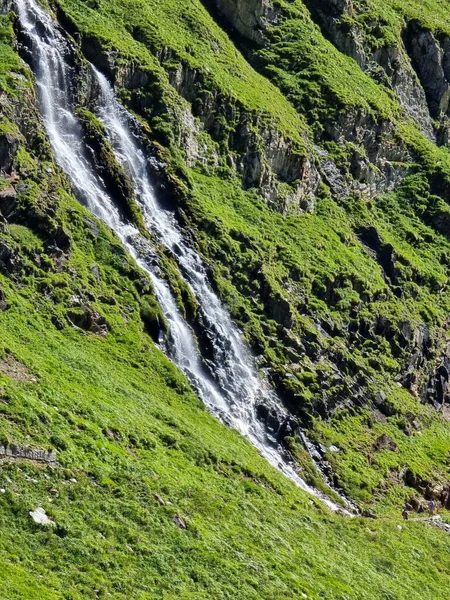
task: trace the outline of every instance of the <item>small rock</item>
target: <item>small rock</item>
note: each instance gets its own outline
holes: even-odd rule
[[[402,526],[401,525],[397,525],[397,529],[401,531],[402,530]]]
[[[338,453],[340,452],[340,448],[336,447],[338,446],[332,445],[329,447],[329,451],[334,453]]]
[[[186,523],[182,517],[177,513],[174,517],[173,520],[174,523],[179,527],[183,529],[187,529],[187,527]]]
[[[163,506],[167,504],[166,503],[162,497],[155,493],[154,496],[154,497],[158,502],[159,504]]]
[[[382,434],[377,438],[373,444],[372,449],[375,452],[382,450],[387,450],[397,452],[398,448],[397,444],[386,434]]]
[[[55,522],[50,519],[47,515],[45,511],[42,507],[37,507],[34,511],[30,511],[29,514],[35,523],[45,526],[55,526]]]
[[[6,490],[4,488],[0,488],[0,493],[4,493],[2,494],[6,493]]]

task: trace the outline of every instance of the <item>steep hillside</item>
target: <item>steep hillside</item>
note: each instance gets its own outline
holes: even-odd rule
[[[333,464],[335,482],[355,499],[371,503],[392,490],[397,506],[401,497],[420,503],[424,488],[440,483],[446,488],[447,426],[440,413],[447,395],[446,346],[448,243],[446,235],[449,209],[445,202],[450,163],[448,152],[419,131],[425,120],[416,125],[387,82],[377,80],[329,43],[302,2],[270,4],[222,3],[206,5],[219,22],[228,29],[235,43],[265,80],[252,70],[199,2],[187,7],[168,2],[116,2],[95,7],[71,0],[58,3],[60,20],[78,39],[83,53],[114,80],[124,101],[150,125],[149,136],[169,150],[164,155],[178,190],[182,221],[194,228],[196,245],[210,264],[218,290],[244,331],[288,406],[318,444],[342,448],[341,454],[326,452],[326,459]],[[384,433],[399,452],[372,450]],[[410,80],[425,95],[409,63]],[[269,79],[286,95],[281,96]],[[441,439],[442,449],[433,447]]]
[[[142,256],[151,256],[202,347],[212,334],[177,257],[148,228],[144,209],[98,115],[98,86],[86,61],[92,62],[114,85],[120,99],[136,115],[136,135],[153,162],[156,194],[173,209],[186,237],[206,263],[210,280],[257,356],[258,365],[283,400],[278,408],[261,399],[256,411],[274,445],[279,444],[305,479],[339,501],[321,477],[347,495],[365,517],[334,514],[318,499],[306,493],[264,460],[250,443],[208,413],[187,378],[163,353],[172,338],[149,272],[137,265],[120,238],[76,200],[76,191],[56,161],[34,90],[36,62],[13,2],[5,0],[0,18],[0,469],[0,600],[113,598],[372,599],[447,599],[450,566],[446,508],[450,508],[449,433],[448,273],[450,262],[448,189],[450,169],[446,132],[448,106],[446,5],[385,2],[194,0],[60,0],[42,3],[77,46],[71,60],[76,111],[94,166],[124,220],[141,233]],[[431,497],[440,505],[443,521],[415,520]],[[443,78],[438,91],[436,72],[426,70],[438,54]],[[51,522],[38,525],[29,514],[40,507]],[[411,521],[400,521],[403,505],[411,507]],[[418,59],[418,39],[429,61]]]

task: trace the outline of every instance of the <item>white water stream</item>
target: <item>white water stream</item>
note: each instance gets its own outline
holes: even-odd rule
[[[151,185],[148,161],[130,127],[131,117],[117,101],[113,90],[106,78],[93,68],[93,75],[98,84],[97,114],[104,126],[117,158],[133,182],[137,199],[142,208],[147,227],[176,257],[182,275],[191,289],[200,307],[205,324],[213,336],[213,368],[208,370],[202,357],[194,333],[179,311],[169,287],[159,274],[158,268],[147,262],[139,249],[148,244],[133,226],[125,222],[95,168],[82,138],[82,129],[74,110],[72,99],[72,72],[67,59],[73,54],[70,43],[60,32],[52,18],[33,0],[15,0],[22,29],[31,49],[31,60],[36,79],[37,92],[41,114],[58,163],[68,176],[80,201],[93,213],[113,229],[141,267],[150,275],[159,301],[170,327],[169,342],[166,350],[172,360],[187,376],[209,410],[224,422],[238,430],[247,437],[266,459],[303,489],[319,497],[333,510],[341,508],[306,484],[284,456],[282,449],[269,439],[263,425],[256,417],[256,406],[263,401],[282,410],[280,401],[267,383],[259,375],[253,358],[238,330],[209,284],[205,269],[200,258],[186,242],[173,214],[159,204]]]

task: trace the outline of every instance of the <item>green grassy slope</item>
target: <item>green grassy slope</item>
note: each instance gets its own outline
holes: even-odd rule
[[[2,375],[2,432],[11,441],[24,442],[33,447],[56,448],[59,466],[47,467],[24,461],[2,464],[0,506],[2,537],[0,548],[2,571],[1,598],[26,600],[50,598],[81,599],[95,595],[106,598],[298,598],[303,593],[310,599],[363,598],[443,598],[450,571],[448,535],[419,523],[409,522],[399,531],[397,519],[375,522],[327,515],[327,511],[268,466],[248,443],[207,415],[182,378],[151,345],[125,344],[120,335],[112,334],[105,341],[70,330],[58,333],[29,300],[16,295],[9,313],[0,319],[3,357],[6,350],[27,365],[35,380],[15,382]],[[47,530],[33,524],[27,512],[41,505],[57,526]],[[178,514],[188,526],[184,530],[173,522]]]
[[[15,221],[0,227],[0,239],[19,260],[0,273],[0,301],[9,306],[0,312],[0,442],[56,450],[57,466],[18,460],[0,463],[0,599],[9,600],[111,598],[203,598],[361,600],[417,598],[445,600],[450,572],[450,536],[420,522],[399,523],[399,505],[412,490],[402,486],[388,489],[387,518],[371,520],[330,515],[320,502],[303,493],[260,458],[250,444],[207,414],[184,378],[162,354],[145,331],[145,323],[162,321],[149,282],[130,260],[115,237],[76,203],[55,164],[33,114],[29,73],[12,50],[12,31],[9,19],[1,19],[1,103],[8,118],[1,131],[17,137],[18,211]],[[352,359],[372,390],[384,389],[396,411],[384,421],[371,424],[372,412],[366,407],[350,418],[345,410],[332,421],[311,416],[310,428],[320,440],[340,445],[333,462],[340,482],[361,504],[387,492],[378,484],[406,463],[421,477],[446,478],[449,447],[448,426],[393,381],[399,365],[390,345],[381,339],[350,341],[345,332],[350,320],[371,320],[375,314],[438,326],[449,308],[443,291],[447,275],[448,242],[417,217],[417,210],[429,214],[438,201],[419,177],[393,194],[365,202],[354,198],[339,204],[323,192],[314,214],[283,216],[270,209],[255,191],[244,191],[234,174],[210,168],[186,169],[174,141],[168,148],[169,168],[184,178],[185,208],[196,233],[198,246],[211,265],[218,288],[266,364],[289,381],[296,401],[307,414],[332,376],[326,357],[318,366],[312,351],[332,350]],[[259,110],[254,84],[267,90],[266,116],[303,144],[304,122],[280,94],[250,69],[198,3],[185,7],[172,43],[168,24],[175,3],[157,3],[144,21],[126,2],[80,4],[69,0],[63,4],[79,27],[121,51],[124,64],[131,59],[154,72],[167,107],[178,102],[154,56],[154,45],[210,39],[211,31],[224,47],[224,66],[202,46],[195,60],[213,69],[215,87],[237,97],[251,110]],[[372,256],[361,247],[354,230],[375,223],[399,257],[399,282],[405,296],[399,300]],[[287,341],[264,302],[263,286],[283,297],[290,282],[293,322]],[[71,326],[69,319],[81,311],[77,298],[106,319],[109,331],[106,338]],[[136,19],[153,42],[130,41],[120,23],[125,18]],[[399,452],[372,453],[372,441],[383,431],[397,441]],[[32,523],[28,513],[41,505],[56,525],[47,530]],[[407,435],[400,425],[410,410],[421,420],[422,435]],[[315,322],[332,318],[341,334],[323,338],[316,333]],[[293,337],[309,340],[308,352],[288,359]],[[62,230],[70,240],[70,249],[57,253],[45,242],[60,239]],[[340,273],[333,303],[322,291]],[[229,263],[241,264],[239,272],[228,270]],[[414,285],[415,300],[405,293]]]
[[[271,367],[275,380],[318,441],[338,440],[344,452],[328,456],[335,466],[337,481],[352,497],[371,504],[384,495],[395,506],[417,493],[408,486],[391,484],[403,462],[414,468],[417,477],[447,481],[448,427],[439,414],[420,403],[397,383],[406,358],[396,342],[377,332],[376,322],[388,322],[393,333],[400,321],[429,325],[438,357],[447,335],[441,329],[450,308],[447,290],[449,243],[441,226],[439,234],[434,223],[449,212],[444,202],[429,191],[434,179],[445,180],[450,170],[449,152],[432,144],[407,120],[395,98],[325,40],[301,2],[280,4],[289,18],[270,30],[268,47],[258,52],[254,63],[286,93],[285,99],[243,61],[242,57],[198,1],[184,7],[168,1],[136,4],[121,0],[98,6],[78,0],[65,0],[58,3],[73,28],[79,30],[85,38],[97,37],[105,48],[119,50],[116,69],[119,74],[130,60],[139,68],[157,73],[156,95],[163,100],[143,113],[158,140],[161,121],[173,129],[174,106],[182,101],[169,84],[169,74],[183,62],[200,74],[207,72],[209,93],[236,97],[248,110],[260,112],[289,136],[293,130],[305,132],[305,120],[316,135],[324,120],[337,118],[351,107],[367,113],[375,120],[392,118],[399,136],[413,148],[421,164],[410,165],[411,177],[396,192],[373,198],[354,195],[348,200],[331,199],[326,188],[321,189],[314,214],[283,216],[270,209],[255,191],[242,191],[240,178],[221,162],[219,167],[200,165],[188,170],[175,138],[165,141],[170,152],[164,157],[185,183],[183,207],[197,234],[198,247],[211,266],[220,293],[262,359],[262,364]],[[376,259],[359,241],[358,231],[375,225],[384,243],[393,245],[396,282],[389,281]],[[443,447],[439,453],[420,434],[411,437],[404,423],[416,415],[429,440],[435,440],[434,431],[442,432]],[[372,444],[382,432],[389,434],[400,449],[399,453],[387,451],[378,460],[372,456]],[[344,170],[354,146],[325,145]],[[347,401],[355,395],[355,387],[362,391],[360,418],[347,420]],[[378,391],[385,393],[390,407],[387,422],[372,410]],[[328,404],[342,406],[329,423],[325,417]],[[272,302],[288,308],[289,326]],[[337,363],[344,374],[341,382],[333,378]],[[218,148],[220,162],[229,150],[221,144]],[[332,335],[317,332],[317,323]],[[423,384],[429,371],[418,375]],[[254,93],[267,85],[267,94]],[[215,143],[204,133],[209,148]],[[219,121],[224,117],[217,112],[212,116]],[[120,90],[126,102],[128,90]],[[229,268],[237,262],[241,269]]]

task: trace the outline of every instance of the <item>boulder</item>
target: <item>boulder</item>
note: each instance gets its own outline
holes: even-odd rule
[[[56,526],[55,522],[50,519],[47,515],[44,509],[38,506],[34,511],[30,511],[29,514],[32,519],[36,524],[44,526]]]
[[[10,133],[2,133],[0,136],[0,169],[6,173],[10,173],[12,169],[13,164],[17,151],[19,147],[19,140],[14,134]]]
[[[12,186],[8,186],[0,190],[0,212],[3,217],[8,221],[15,215],[18,205],[16,189]]]
[[[78,310],[68,310],[67,316],[72,324],[77,327],[103,337],[107,336],[109,330],[106,318],[98,312],[86,305],[82,305]]]
[[[382,434],[375,440],[372,446],[372,451],[377,452],[381,450],[387,450],[395,452],[398,452],[398,447],[394,440],[393,440],[386,434]]]

